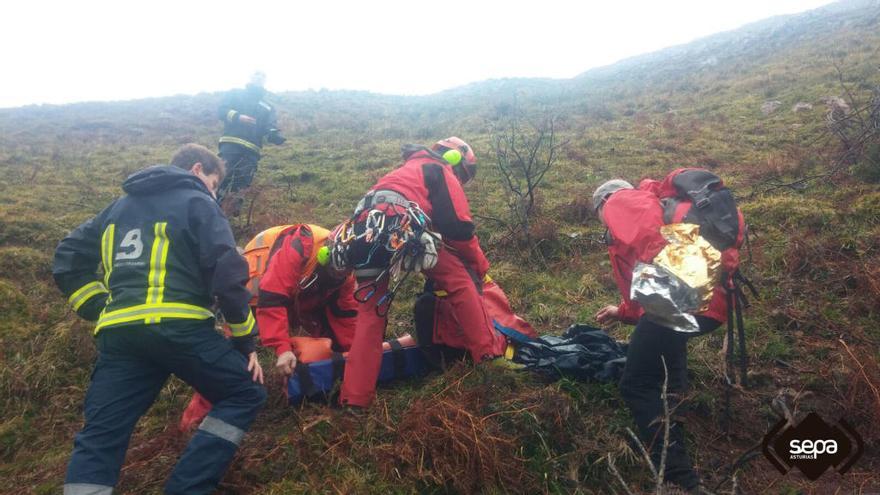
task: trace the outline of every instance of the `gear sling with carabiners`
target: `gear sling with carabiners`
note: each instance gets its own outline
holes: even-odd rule
[[[386,317],[397,292],[411,273],[431,268],[437,263],[437,250],[441,237],[429,229],[430,219],[418,205],[393,191],[377,190],[369,193],[362,199],[351,218],[337,231],[330,257],[335,266],[352,268],[359,283],[353,297],[360,303],[365,303],[373,297],[381,283],[387,278],[391,287],[379,300],[375,309],[377,316]]]

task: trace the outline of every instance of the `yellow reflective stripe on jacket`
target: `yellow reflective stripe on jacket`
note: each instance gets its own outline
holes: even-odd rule
[[[261,150],[259,146],[255,145],[255,144],[243,139],[231,136],[224,136],[219,139],[219,143],[232,143],[240,145],[252,150],[258,154],[260,154]]]
[[[102,235],[102,258],[104,273],[104,286],[109,288],[109,281],[112,270],[113,264],[114,239],[115,229],[115,224],[109,224]]]
[[[249,335],[252,332],[255,325],[255,320],[253,314],[249,309],[248,316],[245,322],[241,323],[228,323],[231,330],[233,337],[240,337]]]
[[[145,324],[158,321],[165,318],[205,320],[214,317],[214,313],[203,307],[181,303],[159,303],[157,304],[143,304],[103,313],[99,319],[95,330],[95,334],[104,327],[126,323],[141,322]]]
[[[167,222],[159,222],[154,225],[154,240],[152,244],[148,278],[148,285],[146,299],[146,304],[158,304],[163,302],[164,294],[164,283],[167,272],[166,264],[170,241],[167,235]],[[148,323],[158,323],[161,320],[157,319]]]
[[[238,112],[234,110],[230,110],[227,112],[226,119],[226,120],[230,122],[233,121],[238,113]]]
[[[99,281],[93,281],[83,286],[71,295],[68,300],[74,311],[78,311],[78,309],[90,299],[96,295],[108,293],[108,291],[103,283]]]

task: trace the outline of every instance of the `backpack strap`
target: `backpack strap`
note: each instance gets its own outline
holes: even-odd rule
[[[747,367],[748,369],[748,358],[746,346],[746,342],[744,322],[742,311],[743,308],[742,303],[741,290],[737,286],[734,290],[734,300],[738,342],[739,346],[740,385],[743,387],[748,387]]]
[[[747,308],[750,306],[748,302],[745,298],[744,294],[741,289],[742,289],[743,285],[748,288],[751,293],[753,297],[758,298],[759,294],[757,290],[753,284],[748,278],[744,276],[740,270],[736,270],[733,275],[732,279],[734,284],[739,290],[740,295],[743,299],[744,303],[743,307]]]
[[[708,196],[711,191],[724,187],[721,179],[715,174],[706,170],[696,169],[683,171],[675,176],[671,181],[679,196],[687,197],[693,200],[695,206],[699,209],[701,209],[708,205]]]
[[[726,344],[724,375],[725,383],[724,406],[724,414],[722,420],[724,432],[729,433],[731,422],[731,398],[734,381],[732,370],[734,366],[734,308],[733,310],[735,296],[731,284],[725,282],[724,287],[726,292],[727,310],[727,321]],[[722,274],[722,280],[728,281],[728,274]]]
[[[681,202],[681,200],[675,197],[669,197],[667,198],[663,198],[660,200],[663,211],[663,220],[664,224],[670,224],[674,223],[675,214],[678,207]]]

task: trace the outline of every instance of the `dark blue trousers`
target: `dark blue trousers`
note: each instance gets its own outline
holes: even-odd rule
[[[226,175],[219,188],[218,197],[218,201],[223,199],[227,194],[236,192],[247,188],[251,185],[258,167],[258,163],[260,156],[256,153],[244,147],[234,143],[219,143],[219,156],[226,162]]]
[[[195,433],[166,484],[166,494],[194,494],[211,493],[220,481],[235,453],[242,438],[266,399],[265,388],[253,382],[247,370],[247,359],[213,328],[213,320],[201,321],[185,320],[156,324],[113,327],[102,330],[97,337],[98,357],[84,404],[85,426],[76,436],[64,486],[64,495],[110,494],[117,481],[132,432],[138,420],[149,409],[172,372],[210,400],[214,407]]]

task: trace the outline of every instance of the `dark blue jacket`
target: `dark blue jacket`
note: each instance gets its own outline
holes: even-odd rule
[[[224,122],[223,136],[219,139],[219,143],[232,143],[247,149],[259,156],[263,145],[264,139],[273,144],[281,145],[285,141],[277,127],[277,118],[275,108],[264,99],[266,91],[262,88],[250,85],[246,88],[230,91],[224,98],[218,109],[218,118]],[[245,122],[240,119],[241,115],[246,115],[255,119],[255,124]]]
[[[201,180],[184,170],[169,166],[155,166],[137,172],[126,179],[122,187],[127,194],[115,201],[95,217],[82,224],[61,241],[55,252],[53,272],[56,283],[79,315],[97,323],[95,334],[105,328],[181,319],[205,320],[214,318],[213,307],[216,303],[231,328],[236,348],[246,353],[253,349],[253,336],[257,334],[255,321],[248,306],[250,295],[245,285],[248,280],[248,263],[238,254],[229,223]],[[100,264],[102,273],[96,273]]]

